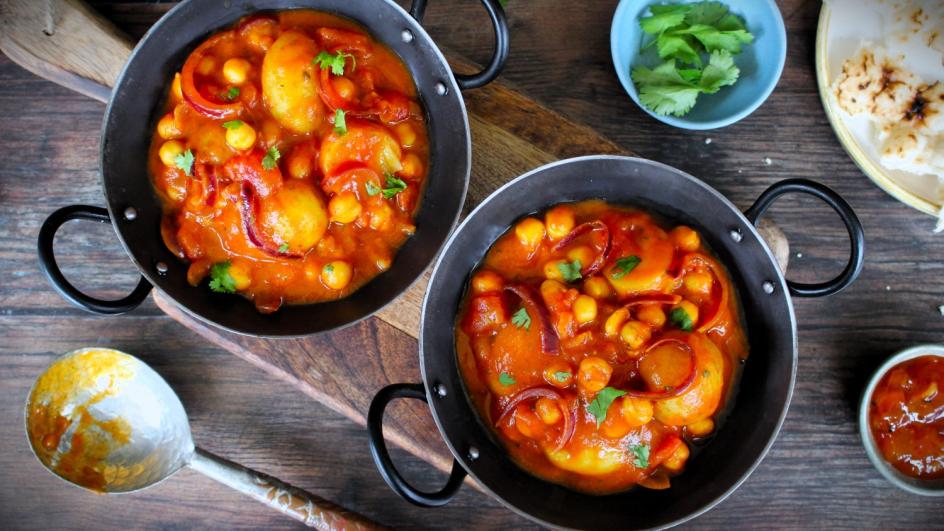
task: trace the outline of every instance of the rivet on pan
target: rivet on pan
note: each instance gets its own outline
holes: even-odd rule
[[[738,243],[742,241],[743,237],[743,236],[740,229],[731,229],[729,233],[729,235],[734,242]]]
[[[445,84],[441,82],[438,82],[434,87],[436,94],[443,96],[447,94],[448,90]]]
[[[446,387],[442,384],[439,384],[435,385],[434,390],[435,391],[437,396],[441,398],[446,397],[447,393]]]
[[[133,207],[127,207],[123,213],[125,219],[129,221],[134,221],[137,217],[137,210]]]
[[[168,265],[164,262],[156,262],[155,267],[156,269],[159,274],[163,275],[167,273],[169,269]]]
[[[401,33],[401,40],[405,43],[409,43],[413,42],[414,38],[414,37],[413,33],[409,30],[408,29],[404,29]]]
[[[763,291],[767,294],[771,294],[775,291],[775,286],[773,282],[769,281],[764,281],[762,285],[762,287]]]
[[[477,447],[471,446],[468,451],[468,456],[469,460],[473,461],[477,460],[480,456],[480,453]]]

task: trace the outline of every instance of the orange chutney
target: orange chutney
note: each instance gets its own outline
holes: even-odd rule
[[[244,295],[263,312],[275,312],[283,303],[304,304],[344,298],[390,266],[397,250],[414,231],[413,219],[427,174],[429,146],[424,114],[410,72],[395,54],[350,20],[309,9],[248,16],[231,28],[212,35],[192,52],[170,86],[166,112],[156,124],[148,166],[165,211],[161,231],[167,248],[189,263],[188,281],[196,286],[209,276],[211,290]]]
[[[683,225],[670,230],[648,213],[595,200],[557,205],[541,215],[523,219],[497,240],[472,278],[455,328],[458,362],[467,389],[483,420],[493,428],[515,462],[536,476],[586,493],[607,494],[640,485],[650,488],[669,488],[671,476],[681,473],[695,443],[713,433],[748,349],[739,302],[728,273],[706,248],[697,232]]]
[[[874,390],[870,400],[869,423],[875,441],[884,459],[902,473],[918,479],[944,479],[944,391],[944,357],[927,355],[905,361],[890,369],[882,378]]]

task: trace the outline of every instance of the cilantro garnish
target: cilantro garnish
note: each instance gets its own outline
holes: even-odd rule
[[[638,468],[649,468],[650,447],[646,444],[635,444],[628,447],[633,456],[633,464]]]
[[[267,151],[265,155],[262,160],[262,166],[267,170],[274,170],[277,166],[277,161],[280,159],[281,155],[277,147],[272,145]]]
[[[601,425],[606,418],[607,412],[610,406],[615,399],[626,394],[626,392],[621,390],[610,387],[606,387],[598,392],[593,401],[587,407],[587,411],[595,417],[597,428]]]
[[[240,120],[233,120],[231,121],[225,122],[221,125],[226,129],[237,129],[243,125],[245,123]]]
[[[612,269],[611,275],[613,279],[620,279],[634,270],[642,260],[637,256],[633,255],[617,259],[615,265]]]
[[[352,62],[352,69],[356,67],[356,63],[354,57],[350,54],[338,51],[336,54],[331,54],[325,51],[321,51],[313,60],[313,62],[319,65],[322,70],[329,69],[329,68],[334,75],[339,76],[344,75],[344,73],[346,58],[350,58]]]
[[[365,185],[366,190],[368,195],[372,197],[378,195],[382,191],[380,187],[372,181],[367,181]]]
[[[210,268],[210,281],[209,286],[212,291],[220,293],[234,293],[236,289],[235,281],[229,273],[231,262],[228,261],[215,264]]]
[[[689,314],[682,308],[675,308],[670,313],[669,318],[673,325],[682,330],[688,332],[692,331],[694,324]]]
[[[283,253],[283,254],[287,252],[289,248],[289,246],[287,243],[283,243],[283,244],[279,246],[278,251],[279,253]]]
[[[526,309],[523,307],[513,314],[511,320],[512,324],[519,328],[522,328],[526,330],[529,330],[531,323],[531,318]]]
[[[390,199],[406,189],[408,185],[404,181],[391,174],[388,173],[384,175],[386,179],[385,188],[382,189],[384,199]]]
[[[501,385],[506,386],[514,385],[517,381],[510,375],[508,373],[502,372],[499,376],[498,380]]]
[[[558,371],[553,374],[554,379],[561,383],[567,382],[566,381],[573,376],[570,372],[562,371]]]
[[[230,87],[225,94],[225,98],[230,101],[235,100],[240,94],[240,89],[237,87]]]
[[[189,149],[175,156],[174,163],[177,168],[185,172],[186,175],[191,176],[194,160],[194,156],[192,151]]]
[[[582,278],[581,271],[582,265],[579,259],[572,262],[558,262],[557,267],[561,274],[563,279],[567,282],[573,282]]]

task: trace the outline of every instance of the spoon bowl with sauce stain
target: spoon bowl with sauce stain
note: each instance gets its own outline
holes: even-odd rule
[[[50,365],[39,377],[30,392],[26,405],[26,429],[31,448],[40,462],[54,474],[73,484],[98,493],[111,494],[137,491],[159,483],[184,467],[189,467],[311,526],[321,529],[376,529],[376,525],[362,517],[272,477],[254,471],[196,447],[192,439],[187,415],[178,397],[160,375],[136,357],[113,349],[87,348],[67,353]]]
[[[863,444],[872,463],[883,476],[896,486],[911,493],[929,496],[944,496],[944,345],[919,345],[894,354],[874,373],[864,391],[859,409],[859,429]]]

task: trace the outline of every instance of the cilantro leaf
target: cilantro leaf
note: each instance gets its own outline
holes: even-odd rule
[[[720,19],[715,25],[718,29],[723,31],[746,30],[746,27],[743,20],[736,15],[729,13]]]
[[[262,160],[262,166],[267,170],[274,170],[277,166],[277,161],[280,159],[281,155],[277,147],[272,145],[267,151],[265,155]]]
[[[245,123],[240,120],[231,120],[233,121],[224,122],[222,125],[223,128],[228,129],[237,129],[243,125]]]
[[[692,318],[683,308],[679,307],[672,310],[669,317],[671,323],[678,328],[687,332],[691,332],[694,325]]]
[[[597,428],[601,425],[606,418],[607,412],[610,406],[615,399],[626,394],[626,392],[621,390],[610,387],[606,387],[598,392],[593,400],[587,407],[587,411],[595,417]]]
[[[227,90],[224,96],[227,100],[232,101],[236,99],[240,94],[240,89],[237,87],[232,87]]]
[[[612,269],[611,277],[618,280],[633,271],[639,264],[642,260],[637,256],[633,255],[631,256],[623,257],[616,260],[615,266]]]
[[[640,100],[645,106],[657,114],[682,116],[692,109],[701,89],[681,77],[676,69],[675,60],[670,60],[652,70],[641,65],[632,70],[631,75],[639,90]]]
[[[691,5],[687,4],[667,4],[665,5],[653,5],[649,6],[650,12],[654,15],[659,15],[675,13],[687,14],[691,9]]]
[[[283,244],[279,246],[278,251],[279,253],[283,253],[283,254],[287,252],[289,248],[289,246],[287,243],[283,243]]]
[[[628,447],[633,456],[633,464],[638,468],[648,468],[649,466],[650,447],[646,444],[635,444]]]
[[[346,118],[345,111],[340,108],[336,109],[334,127],[334,132],[342,136],[347,133]]]
[[[657,48],[659,56],[664,59],[677,59],[686,63],[693,64],[701,66],[702,60],[698,52],[699,45],[695,39],[689,35],[673,31],[668,34],[661,35],[657,40]]]
[[[390,199],[406,189],[407,185],[404,181],[389,173],[385,175],[386,179],[385,188],[382,189],[384,199]]]
[[[324,265],[323,271],[326,273],[330,274],[334,272],[334,265],[331,263]]]
[[[566,282],[573,282],[581,279],[582,277],[581,271],[582,265],[579,259],[572,262],[558,262],[557,267],[563,278]]]
[[[372,197],[377,195],[381,192],[381,188],[372,181],[367,181],[365,185],[366,190],[368,195]]]
[[[218,293],[235,293],[236,289],[235,281],[229,273],[231,262],[228,261],[215,264],[210,268],[210,275],[211,279],[209,285],[211,290]]]
[[[723,31],[708,25],[699,24],[683,29],[672,30],[666,38],[675,36],[690,35],[699,41],[704,48],[709,52],[725,50],[733,54],[737,54],[741,52],[741,44],[748,44],[753,41],[753,35],[745,30],[741,29],[729,31]]]
[[[685,22],[691,25],[703,24],[706,25],[714,25],[723,17],[728,14],[729,8],[720,2],[714,1],[705,1],[691,4],[690,8],[685,17]]]
[[[354,57],[350,54],[338,51],[336,54],[331,54],[325,51],[321,51],[313,60],[313,63],[318,64],[322,70],[329,69],[329,67],[333,75],[339,76],[344,75],[344,73],[346,58],[350,58],[352,61],[352,70],[354,67]]]
[[[685,12],[676,10],[672,11],[664,11],[660,13],[655,13],[651,16],[640,19],[639,23],[642,30],[646,33],[653,35],[658,35],[673,27],[680,25],[684,20],[686,16]]]
[[[505,372],[501,372],[499,376],[499,383],[504,386],[515,385],[516,381],[512,376]]]
[[[529,330],[531,323],[531,318],[526,309],[522,307],[514,314],[512,316],[511,320],[512,324],[519,328],[523,328],[525,330]]]
[[[192,176],[192,172],[194,160],[194,156],[192,150],[188,149],[185,151],[175,156],[174,163],[177,168],[185,172],[186,176]]]
[[[723,86],[733,85],[739,77],[740,70],[734,63],[732,55],[728,51],[712,52],[709,63],[702,73],[698,83],[704,93],[711,94],[716,92]]]
[[[570,372],[563,371],[558,371],[553,374],[554,379],[559,382],[563,383],[573,376]]]

